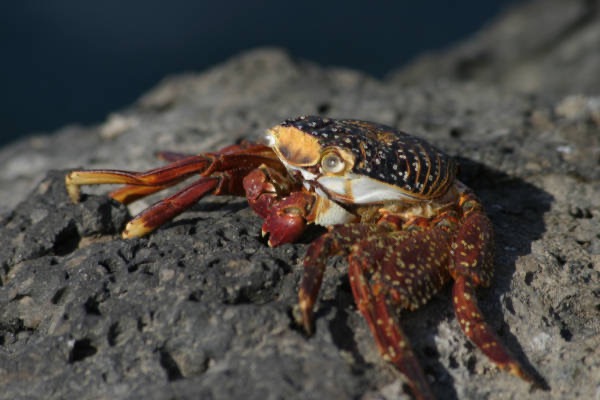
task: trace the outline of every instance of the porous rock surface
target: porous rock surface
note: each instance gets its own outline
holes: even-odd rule
[[[401,79],[402,70],[383,83],[354,71],[295,61],[278,49],[251,51],[203,73],[169,77],[128,109],[113,114],[99,127],[67,127],[51,135],[28,139],[0,150],[2,215],[0,225],[0,399],[41,398],[386,399],[409,398],[401,375],[380,358],[367,327],[354,306],[343,260],[333,259],[328,268],[316,315],[316,334],[307,338],[293,322],[291,310],[296,301],[303,251],[320,230],[311,230],[302,243],[270,249],[260,235],[260,221],[238,197],[210,197],[147,237],[123,241],[118,234],[128,218],[128,210],[105,196],[107,188],[86,188],[82,203],[72,204],[64,191],[64,174],[71,168],[114,167],[141,170],[160,165],[152,156],[158,150],[201,152],[260,135],[265,129],[292,115],[311,114],[366,119],[389,124],[426,138],[461,161],[461,179],[479,194],[496,228],[496,278],[490,288],[480,290],[480,306],[492,325],[516,356],[548,382],[549,390],[532,390],[528,384],[494,367],[462,334],[452,311],[449,290],[445,290],[419,311],[399,315],[437,396],[446,399],[548,399],[597,398],[600,394],[600,96],[566,91],[530,96],[478,79],[464,81],[442,73],[440,79]],[[131,207],[134,213],[155,201],[156,196]]]

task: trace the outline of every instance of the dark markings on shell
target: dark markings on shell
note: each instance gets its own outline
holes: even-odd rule
[[[457,169],[457,164],[453,159],[424,140],[388,126],[360,120],[322,118],[318,116],[302,116],[297,118],[287,120],[280,125],[294,127],[318,139],[321,148],[332,147],[339,147],[353,153],[356,159],[352,172],[394,185],[409,193],[425,198],[435,198],[444,194],[453,183]]]

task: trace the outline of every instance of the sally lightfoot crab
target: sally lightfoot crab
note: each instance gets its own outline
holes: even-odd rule
[[[313,308],[319,293],[327,260],[334,255],[346,255],[351,288],[358,308],[366,320],[382,356],[406,376],[413,395],[419,399],[433,398],[428,382],[400,325],[400,310],[415,310],[425,303],[449,282],[453,281],[452,297],[457,318],[464,333],[492,362],[534,385],[539,383],[505,347],[483,317],[477,305],[475,288],[490,285],[493,271],[493,228],[479,201],[470,189],[456,179],[457,166],[452,159],[423,140],[383,125],[357,120],[339,120],[310,116],[285,121],[267,131],[268,144],[247,143],[229,146],[216,152],[194,155],[159,153],[171,164],[145,172],[114,170],[76,170],[66,175],[66,187],[73,201],[79,201],[81,185],[104,184],[125,184],[109,195],[116,200],[126,204],[176,184],[193,175],[200,175],[196,181],[182,190],[146,209],[127,224],[122,236],[127,238],[145,235],[182,212],[205,195],[245,195],[251,208],[263,218],[262,233],[269,236],[269,246],[297,241],[309,223],[326,226],[328,231],[310,244],[304,262],[304,272],[299,291],[299,322],[309,334],[313,331]]]

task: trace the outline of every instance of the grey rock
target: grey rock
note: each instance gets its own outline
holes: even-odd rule
[[[534,0],[520,3],[509,9],[474,36],[447,49],[422,55],[408,65],[390,74],[390,78],[396,83],[408,83],[438,78],[453,79],[466,82],[479,81],[506,88],[513,92],[534,93],[555,101],[566,94],[577,93],[597,95],[600,91],[600,1],[596,0]]]
[[[400,375],[380,358],[367,326],[354,307],[344,260],[331,260],[318,305],[315,336],[306,337],[292,319],[304,250],[320,229],[310,230],[301,243],[270,249],[260,235],[261,220],[248,209],[243,198],[209,197],[147,237],[123,241],[118,235],[128,217],[164,195],[157,195],[127,209],[104,196],[108,188],[86,188],[82,203],[71,204],[64,189],[64,174],[72,167],[110,167],[144,170],[160,164],[152,156],[158,150],[197,152],[212,150],[241,138],[257,138],[265,129],[292,115],[320,113],[335,117],[363,118],[389,124],[425,137],[461,161],[461,179],[479,194],[495,226],[497,237],[496,276],[491,288],[480,291],[480,305],[489,321],[514,353],[548,382],[550,391],[531,391],[529,385],[494,367],[461,333],[446,289],[417,312],[402,314],[403,323],[438,398],[516,398],[549,399],[596,398],[600,392],[600,126],[597,96],[565,91],[555,101],[541,100],[478,80],[378,81],[354,71],[319,66],[294,60],[278,49],[260,49],[241,55],[206,72],[168,78],[129,108],[111,115],[101,127],[68,127],[50,136],[30,139],[0,149],[0,201],[3,205],[0,233],[0,399],[60,398],[201,398],[298,399],[311,398],[378,399],[408,398]]]

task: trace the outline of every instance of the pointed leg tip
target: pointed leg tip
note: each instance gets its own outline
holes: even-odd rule
[[[508,365],[507,370],[512,374],[529,383],[532,387],[534,389],[546,391],[550,390],[548,383],[540,376],[536,374],[526,371],[525,368],[518,363],[515,362]]]
[[[303,328],[306,334],[310,336],[314,333],[314,318],[312,308],[312,304],[306,299],[301,296],[298,306],[299,310],[300,321],[299,321]]]
[[[313,317],[309,317],[300,311],[299,310],[299,315],[296,316],[296,322],[299,327],[301,327],[302,330],[306,336],[311,336],[313,335],[315,331],[314,324],[312,318]]]
[[[311,320],[307,319],[304,319],[303,322],[303,328],[306,335],[311,336],[314,334],[314,326]]]
[[[134,219],[127,224],[121,235],[123,239],[130,239],[144,236],[153,230],[145,225],[142,221]]]
[[[70,198],[73,203],[77,203],[79,202],[81,197],[79,185],[73,182],[73,176],[76,172],[69,172],[65,177],[65,184],[67,192]]]
[[[80,202],[81,198],[81,196],[80,192],[78,188],[70,188],[72,189],[68,189],[68,191],[69,197],[72,202],[76,204]]]

